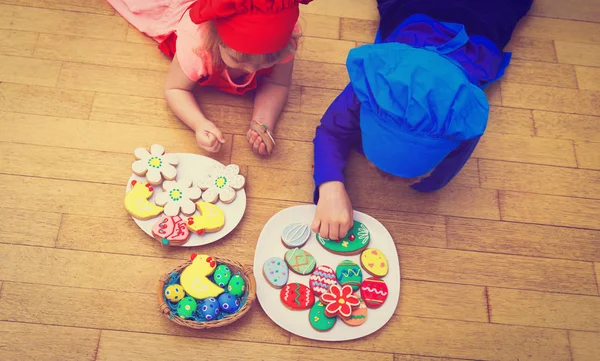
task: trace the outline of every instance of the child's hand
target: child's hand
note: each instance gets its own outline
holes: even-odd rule
[[[222,133],[214,123],[208,120],[203,120],[196,129],[196,141],[199,146],[203,149],[209,152],[216,153],[221,149],[221,146],[226,142]]]
[[[353,209],[349,198],[343,183],[338,181],[323,183],[319,188],[320,197],[317,206],[315,217],[312,224],[312,230],[324,238],[338,240],[344,237],[353,225]]]

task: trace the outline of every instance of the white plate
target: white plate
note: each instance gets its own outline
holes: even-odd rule
[[[224,237],[232,231],[238,225],[242,218],[246,207],[246,198],[245,189],[237,191],[236,199],[229,205],[219,201],[215,204],[222,209],[225,215],[225,225],[223,229],[218,232],[212,233],[206,233],[201,236],[190,231],[190,237],[183,247],[191,247],[209,244],[217,241]],[[195,180],[206,175],[207,170],[216,165],[221,163],[211,158],[196,154],[184,153],[170,153],[177,156],[179,160],[177,167],[177,175],[176,180],[186,179]],[[139,220],[132,217],[136,224],[152,238],[152,228],[163,214],[157,217],[147,220]],[[145,176],[142,177],[132,174],[127,184],[126,192],[131,190],[131,180],[147,181]],[[154,193],[150,200],[153,204],[157,194],[163,193],[162,185],[153,186]],[[183,220],[188,217],[180,213]],[[198,210],[193,215],[199,215]]]
[[[380,249],[387,258],[389,265],[389,272],[383,279],[388,287],[388,297],[384,304],[378,309],[368,309],[367,321],[359,326],[348,326],[343,321],[338,319],[331,330],[324,332],[316,331],[309,323],[309,310],[291,311],[280,302],[280,290],[269,285],[262,274],[262,269],[265,261],[271,257],[276,256],[283,258],[287,248],[282,245],[281,238],[282,230],[289,224],[298,222],[311,225],[317,207],[313,205],[301,205],[285,209],[274,215],[264,226],[257,244],[254,262],[254,273],[257,285],[257,297],[265,313],[277,324],[284,329],[299,336],[320,341],[343,341],[357,339],[368,335],[382,328],[394,314],[398,304],[400,292],[400,272],[399,261],[396,248],[391,236],[382,224],[373,218],[363,213],[354,211],[354,219],[365,224],[371,233],[371,240],[368,247]],[[318,242],[313,232],[310,238],[302,248],[312,254],[315,258],[317,265],[327,265],[334,269],[342,260],[349,259],[360,265],[360,254],[352,256],[342,256],[331,253],[323,248]],[[297,282],[309,286],[309,276],[303,276],[290,272],[289,282]],[[370,277],[363,269],[363,279]]]

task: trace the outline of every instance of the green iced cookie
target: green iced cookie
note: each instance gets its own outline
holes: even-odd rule
[[[218,266],[217,267],[213,275],[214,279],[214,282],[220,287],[224,287],[227,285],[231,278],[231,271],[226,265],[222,264]]]
[[[334,240],[322,238],[318,233],[316,236],[318,242],[326,249],[334,253],[349,255],[358,254],[369,244],[370,238],[370,234],[368,228],[362,223],[354,220],[354,225],[348,232],[345,237],[339,240]]]
[[[315,330],[320,331],[327,331],[331,329],[334,325],[336,321],[337,317],[333,317],[331,318],[326,316],[324,312],[326,306],[321,302],[317,301],[312,307],[309,313],[309,321],[311,325]]]
[[[241,276],[239,275],[234,275],[229,282],[227,289],[228,293],[239,297],[243,295],[245,291],[245,282]]]
[[[344,260],[337,266],[336,270],[336,274],[339,284],[343,286],[346,285],[350,285],[354,291],[358,290],[362,282],[362,271],[360,267],[354,262],[349,260]]]
[[[177,308],[177,313],[180,317],[185,318],[190,318],[197,307],[197,303],[195,299],[192,297],[189,296],[185,297],[178,303]]]

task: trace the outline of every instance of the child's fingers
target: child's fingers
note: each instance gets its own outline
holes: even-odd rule
[[[323,238],[329,239],[329,224],[327,223],[321,223],[319,233],[319,235]]]
[[[253,149],[255,153],[257,153],[259,152],[259,148],[262,143],[262,139],[259,137],[257,137],[254,141],[253,145]]]
[[[266,147],[267,146],[263,143],[261,143],[259,147],[259,154],[264,156],[268,155]]]
[[[339,238],[339,224],[335,223],[331,223],[329,227],[329,238],[333,240],[338,240]]]
[[[219,142],[224,143],[225,141],[223,134],[218,127],[211,122],[209,122],[204,126],[204,130],[209,133],[213,135]]]
[[[313,232],[318,233],[319,233],[321,222],[320,218],[316,215],[312,223],[311,228]]]

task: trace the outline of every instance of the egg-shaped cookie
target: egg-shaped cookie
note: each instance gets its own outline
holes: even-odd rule
[[[213,274],[214,282],[216,284],[220,287],[225,287],[229,282],[232,276],[231,272],[228,266],[224,264],[220,264],[222,265],[218,265]]]
[[[232,295],[239,297],[244,294],[244,293],[246,289],[246,285],[244,279],[239,275],[234,275],[230,280],[227,287],[227,292]]]
[[[263,275],[269,284],[273,287],[279,289],[286,285],[288,280],[289,274],[289,270],[286,262],[282,259],[278,257],[271,257],[264,263],[263,268]]]
[[[363,299],[368,307],[373,309],[378,308],[385,302],[388,296],[388,288],[384,281],[380,279],[375,277],[371,277],[364,280],[361,286],[360,291],[362,299]]]
[[[314,270],[316,265],[316,261],[314,257],[307,251],[297,248],[288,250],[285,254],[285,260],[288,265],[290,270],[298,274],[303,275],[311,274]]]
[[[236,313],[240,306],[240,302],[239,298],[231,294],[227,293],[222,293],[218,298],[218,303],[220,308],[223,312],[230,313]]]
[[[326,249],[332,253],[343,255],[352,255],[359,254],[362,250],[366,248],[370,241],[370,233],[367,227],[362,222],[354,221],[353,227],[347,232],[346,236],[339,240],[333,240],[321,237],[318,233],[316,236],[318,242]]]
[[[380,250],[373,248],[368,248],[362,252],[361,257],[361,265],[364,270],[373,276],[378,277],[383,277],[387,275],[389,269],[388,262],[386,257]]]
[[[208,298],[203,301],[201,305],[200,312],[207,321],[216,320],[220,313],[219,302],[214,298]]]
[[[336,270],[336,274],[338,281],[340,285],[349,285],[352,287],[353,291],[357,291],[362,281],[362,271],[360,267],[354,262],[349,260],[344,260],[337,266]]]

